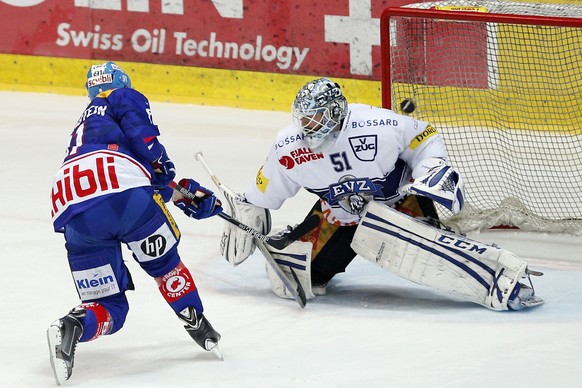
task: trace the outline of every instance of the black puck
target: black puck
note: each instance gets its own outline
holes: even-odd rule
[[[414,103],[411,99],[405,99],[400,103],[400,107],[403,112],[408,114],[413,113],[416,107]]]

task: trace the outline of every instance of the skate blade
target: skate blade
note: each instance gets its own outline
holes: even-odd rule
[[[543,299],[535,295],[534,295],[529,298],[520,301],[520,303],[523,307],[523,309],[538,307],[544,303]]]
[[[69,378],[65,361],[58,357],[57,356],[57,348],[60,348],[62,340],[61,336],[61,332],[59,327],[55,325],[51,325],[47,331],[47,339],[49,350],[49,357],[51,365],[57,386],[61,386]]]
[[[207,351],[209,351],[213,353],[216,357],[222,361],[225,359],[223,357],[218,346],[218,343],[213,341],[207,340],[205,346]]]
[[[532,270],[528,268],[526,268],[526,275],[529,275],[539,277],[543,276],[543,272]]]

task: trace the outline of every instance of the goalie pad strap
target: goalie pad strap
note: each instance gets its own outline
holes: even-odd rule
[[[425,224],[385,206],[373,202],[368,205],[367,213],[362,218],[352,242],[352,247],[359,255],[393,273],[414,282],[447,292],[494,310],[508,310],[507,303],[511,293],[520,278],[524,276],[527,264],[510,252],[505,250],[469,239]]]

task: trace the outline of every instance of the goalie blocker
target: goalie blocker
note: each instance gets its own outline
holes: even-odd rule
[[[497,311],[508,310],[517,310],[542,304],[543,300],[534,293],[533,287],[520,283],[520,279],[529,277],[526,263],[511,252],[497,247],[478,242],[450,232],[435,228],[381,204],[370,202],[355,234],[351,246],[359,255],[388,271],[408,280],[440,290]]]

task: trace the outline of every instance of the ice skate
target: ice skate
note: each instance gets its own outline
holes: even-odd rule
[[[328,282],[323,282],[319,283],[312,283],[312,290],[313,294],[317,296],[321,296],[326,295]]]
[[[80,321],[85,314],[85,310],[72,310],[69,314],[53,322],[49,327],[47,331],[47,337],[49,348],[50,360],[56,381],[58,386],[70,378],[73,369],[75,352],[77,344],[83,333],[83,327]]]
[[[220,334],[215,330],[206,318],[202,315],[198,316],[195,309],[192,307],[188,307],[180,312],[178,315],[180,319],[185,323],[184,327],[189,334],[199,346],[208,351],[212,351],[219,359],[223,360],[223,358],[218,347],[218,342],[221,338]]]
[[[529,286],[522,283],[518,283],[514,289],[508,301],[508,307],[512,310],[521,310],[527,308],[535,307],[541,305],[544,301],[539,297],[535,293],[533,288]]]

